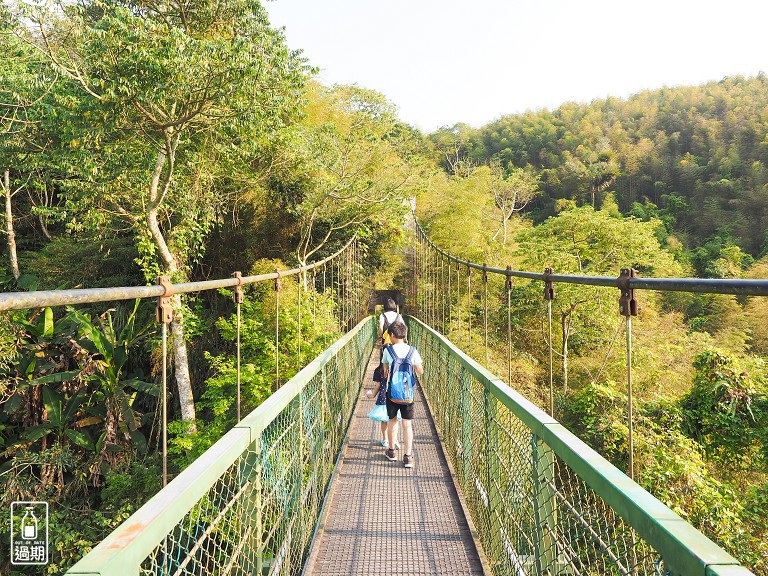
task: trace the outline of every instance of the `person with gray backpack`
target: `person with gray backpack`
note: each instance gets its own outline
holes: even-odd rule
[[[416,384],[416,377],[424,374],[422,359],[417,349],[404,342],[407,338],[407,327],[403,322],[398,320],[389,327],[389,331],[392,343],[384,348],[382,360],[383,374],[383,380],[387,383],[386,396],[387,415],[389,419],[387,423],[387,434],[388,444],[385,455],[388,460],[395,461],[395,427],[397,423],[398,415],[402,416],[404,449],[403,464],[405,468],[413,468],[413,435],[412,422],[414,411],[414,388]]]

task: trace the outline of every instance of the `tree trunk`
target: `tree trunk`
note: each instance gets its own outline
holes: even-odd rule
[[[13,222],[10,181],[9,169],[4,170],[3,185],[5,196],[6,228],[7,239],[11,268],[15,279],[18,280],[21,275],[18,262],[17,252]]]
[[[507,239],[507,218],[506,214],[502,213],[503,219],[503,245],[506,245]]]
[[[174,359],[175,378],[181,410],[182,418],[188,425],[188,432],[196,432],[195,420],[196,416],[188,361],[188,354],[184,334],[184,320],[180,295],[176,294],[172,299],[174,311],[174,316],[171,324],[172,344]],[[151,234],[163,260],[166,274],[171,276],[178,271],[178,266],[164,239],[157,220],[157,210],[151,209],[148,212],[148,222]]]
[[[188,362],[188,354],[184,334],[184,326],[180,295],[176,294],[172,299],[174,311],[174,317],[171,323],[172,342],[174,361],[175,376],[182,416],[182,420],[188,424],[188,433],[196,432],[196,415],[190,374]],[[158,209],[162,202],[162,198],[169,184],[173,161],[173,152],[175,148],[171,148],[169,156],[169,167],[165,175],[164,190],[160,192],[160,181],[166,161],[166,154],[161,151],[158,155],[155,171],[150,192],[150,203],[147,213],[147,223],[154,242],[164,263],[164,272],[170,276],[178,272],[179,268],[175,257],[170,250],[164,238],[158,222]]]
[[[45,221],[45,217],[43,215],[39,215],[38,219],[41,227],[41,229],[45,237],[50,241],[52,241],[52,237],[47,227],[47,225]]]
[[[176,294],[173,298],[174,314],[174,319],[171,324],[171,331],[173,339],[174,363],[177,387],[181,409],[182,420],[188,423],[188,429],[189,433],[196,432],[196,415],[189,368],[187,347],[184,336],[184,329],[180,295]]]

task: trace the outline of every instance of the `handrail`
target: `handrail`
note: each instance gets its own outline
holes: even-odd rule
[[[738,279],[667,278],[645,278],[633,277],[628,279],[628,289],[643,289],[661,291],[672,291],[744,295],[768,296],[768,280]],[[432,242],[414,215],[415,223],[418,231],[429,246],[449,260],[476,270],[504,275],[506,277],[514,277],[545,281],[609,287],[617,287],[618,278],[614,277],[538,273],[491,267],[474,263],[468,260],[464,260],[452,255],[438,247]]]
[[[0,293],[0,311],[20,310],[32,308],[66,305],[73,305],[107,301],[128,300],[139,298],[158,297],[166,295],[166,287],[158,284],[150,286],[141,286],[37,291],[31,292],[14,292]],[[317,268],[336,257],[349,247],[358,235],[354,236],[338,251],[320,261],[293,269],[239,278],[231,278],[174,284],[171,285],[174,293],[189,293],[255,283],[297,274]]]
[[[140,564],[157,549],[190,512],[216,485],[229,469],[244,458],[253,459],[264,450],[262,434],[304,390],[346,346],[356,339],[363,339],[366,345],[360,349],[369,350],[373,343],[374,319],[369,316],[318,356],[226,434],[101,542],[66,573],[73,575],[138,575]],[[349,384],[356,391],[364,374],[365,363],[349,363],[355,379]]]
[[[482,433],[476,429],[491,426],[496,427],[495,435],[499,437],[502,418],[471,418],[478,413],[492,414],[494,408],[477,406],[469,414],[473,432],[465,433],[459,430],[465,423],[459,391],[446,392],[447,374],[452,373],[449,359],[439,350],[448,350],[452,359],[491,396],[505,406],[513,416],[527,428],[533,439],[526,446],[532,447],[539,440],[571,471],[622,518],[635,532],[663,558],[666,567],[671,575],[704,576],[724,575],[733,576],[753,575],[734,558],[679,516],[550,416],[451,343],[446,337],[430,328],[416,318],[409,316],[411,342],[419,348],[426,362],[432,361],[422,383],[432,413],[443,432],[457,434],[456,442],[444,442],[451,458],[466,465],[469,451],[473,450],[472,442]],[[551,478],[556,463],[551,463],[527,474],[541,475],[541,493],[533,496],[532,501],[554,509],[557,500],[552,492],[557,483],[557,490],[566,490],[565,472],[561,470],[557,481]],[[475,524],[489,527],[495,526],[492,505],[504,506],[489,497],[485,504],[476,505],[472,515],[488,516]],[[540,539],[555,541],[561,527],[548,525],[554,521],[551,516],[533,530],[553,531]],[[484,470],[477,470],[473,480],[465,481],[463,487],[464,495],[484,484]],[[488,445],[483,456],[486,468],[492,465],[490,452],[497,450],[509,457],[499,446]],[[440,422],[441,405],[446,403],[452,406],[445,422]],[[501,537],[498,533],[479,535],[487,545]],[[487,495],[494,489],[493,485],[482,487]],[[512,457],[516,461],[525,461],[525,454]],[[507,518],[504,510],[495,512],[502,519]],[[498,477],[490,476],[491,482],[501,482]],[[504,498],[504,494],[496,494],[496,498]],[[497,474],[504,474],[500,465]],[[459,442],[465,436],[468,442]],[[546,547],[551,554],[551,544]]]

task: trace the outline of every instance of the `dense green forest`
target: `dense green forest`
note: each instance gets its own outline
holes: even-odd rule
[[[398,120],[395,106],[379,93],[359,86],[322,86],[300,52],[291,52],[257,0],[225,0],[203,4],[109,0],[45,10],[35,3],[0,7],[0,177],[4,199],[4,254],[0,275],[3,291],[153,284],[161,273],[178,282],[260,273],[311,262],[333,253],[357,231],[370,281],[385,287],[400,273],[390,253],[407,240],[401,226],[410,198],[431,240],[454,255],[501,267],[611,276],[630,265],[646,276],[768,278],[768,85],[764,76],[644,92],[626,100],[610,99],[509,116],[477,129],[460,124],[426,135]],[[151,302],[18,312],[0,316],[0,487],[3,505],[18,499],[51,502],[52,574],[68,568],[160,487],[158,444],[159,339]],[[643,293],[636,329],[637,392],[637,481],[757,573],[768,574],[768,319],[764,299]],[[627,463],[627,440],[621,335],[615,290],[559,287],[556,302],[556,417],[622,469]],[[221,295],[199,295],[176,299],[172,336],[171,473],[178,472],[234,424],[233,305]],[[244,411],[256,407],[273,390],[275,303],[271,288],[249,287],[243,311]],[[513,386],[544,405],[548,350],[542,327],[540,286],[519,281],[514,288]],[[331,315],[313,324],[306,310],[302,356],[310,359],[341,328]],[[506,375],[506,307],[498,301],[490,368]],[[279,324],[289,333],[297,330],[297,283],[286,280]],[[282,379],[298,371],[295,348],[279,351]],[[0,518],[0,539],[7,540],[8,517]],[[478,302],[467,302],[473,314],[482,314]],[[0,572],[11,572],[7,557],[2,557]],[[466,347],[480,359],[478,342]]]
[[[645,92],[625,101],[613,99],[506,117],[478,129],[459,124],[429,135],[442,169],[419,197],[418,214],[432,241],[447,251],[479,263],[540,272],[551,266],[556,273],[613,276],[630,265],[646,276],[671,277],[768,278],[767,201],[764,142],[768,136],[766,78],[733,78],[705,85]],[[760,574],[768,574],[768,474],[768,367],[768,320],[762,299],[712,295],[642,293],[634,338],[635,399],[641,408],[635,424],[638,482]],[[622,320],[612,290],[560,285],[553,306],[556,393],[555,416],[619,467],[626,468],[628,454],[627,403]],[[519,281],[512,290],[515,349],[512,383],[542,406],[547,406],[548,350],[541,286]],[[505,374],[506,303],[500,298],[496,316],[497,354],[489,366],[498,374]],[[481,323],[481,303],[476,297],[464,303]],[[478,359],[483,358],[481,341],[463,344]],[[502,294],[502,279],[496,279],[496,294]]]
[[[553,112],[545,111],[505,117],[476,131],[461,124],[432,136],[447,154],[442,166],[450,172],[455,159],[480,166],[496,159],[508,172],[511,167],[534,170],[540,180],[540,195],[528,206],[530,215],[537,224],[556,212],[558,201],[565,199],[599,208],[606,194],[613,193],[622,213],[646,220],[660,219],[666,234],[674,234],[690,251],[689,260],[698,276],[722,277],[725,273],[714,264],[724,250],[739,247],[742,268],[768,251],[768,217],[766,203],[768,151],[766,108],[768,101],[768,79],[762,75],[748,79],[736,77],[697,87],[668,88],[640,93],[625,101],[611,98],[586,105],[566,104]]]

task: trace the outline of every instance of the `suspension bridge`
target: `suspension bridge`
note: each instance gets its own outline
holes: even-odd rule
[[[332,312],[346,332],[286,382],[281,382],[277,360],[275,379],[280,388],[228,432],[66,573],[73,575],[238,575],[339,574],[656,575],[746,576],[752,572],[633,481],[633,465],[622,472],[553,419],[551,354],[549,410],[541,409],[515,391],[510,369],[506,379],[494,374],[460,346],[481,333],[488,357],[488,275],[500,275],[509,302],[514,277],[541,282],[551,331],[551,304],[557,282],[616,288],[622,316],[626,317],[628,420],[631,436],[632,402],[631,319],[637,312],[634,290],[674,290],[767,296],[768,282],[638,278],[628,269],[618,278],[584,277],[496,269],[455,258],[433,245],[419,228],[407,256],[412,271],[405,314],[410,340],[421,352],[425,368],[416,402],[414,469],[385,460],[378,425],[365,418],[372,403],[364,398],[375,363],[376,319],[369,312],[359,246],[354,240],[333,256],[302,268],[261,275],[173,285],[166,280],[144,287],[0,294],[0,311],[156,297],[165,350],[166,324],[173,319],[167,300],[173,294],[232,289],[239,322],[244,285],[270,281],[279,293],[281,278],[301,275],[297,299],[331,291],[337,299]],[[479,326],[461,302],[474,293],[487,311]],[[275,345],[280,347],[280,326],[275,323]],[[455,343],[444,334],[458,334]]]

